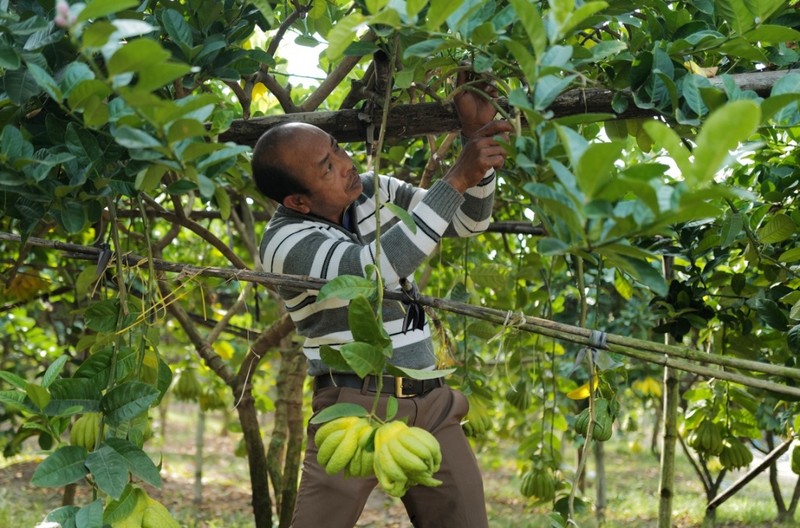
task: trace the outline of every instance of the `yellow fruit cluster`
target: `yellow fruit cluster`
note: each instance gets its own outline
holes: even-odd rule
[[[420,427],[410,427],[399,421],[391,421],[378,428],[375,437],[375,458],[373,466],[380,485],[390,495],[401,498],[411,486],[418,484],[434,487],[442,483],[432,476],[439,470],[442,458],[440,445],[433,435]]]
[[[317,430],[314,440],[318,448],[317,460],[329,475],[333,475],[344,470],[346,477],[367,477],[375,475],[381,487],[390,495],[400,497],[413,485],[439,486],[441,482],[432,476],[441,466],[441,451],[438,441],[426,430],[416,427],[411,427],[400,421],[391,421],[376,427],[368,419],[350,416],[335,419],[326,423]]]
[[[90,451],[94,450],[96,444],[99,431],[102,413],[91,412],[85,414],[76,420],[72,426],[70,432],[70,444],[77,446],[82,447]]]
[[[144,490],[137,488],[133,491],[135,498],[134,509],[124,518],[119,521],[112,523],[112,528],[179,528],[179,525],[164,505],[148,496]]]

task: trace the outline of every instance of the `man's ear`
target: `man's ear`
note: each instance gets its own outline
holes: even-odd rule
[[[282,203],[285,207],[303,214],[307,214],[311,211],[310,206],[308,199],[305,195],[301,194],[292,194],[285,197]]]

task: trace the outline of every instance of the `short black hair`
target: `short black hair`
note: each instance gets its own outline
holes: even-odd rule
[[[287,143],[295,137],[296,129],[289,123],[283,123],[269,129],[261,135],[254,148],[251,164],[253,177],[259,192],[281,204],[287,196],[294,194],[308,194],[309,190],[301,184],[299,180],[286,165],[281,150],[286,148]]]

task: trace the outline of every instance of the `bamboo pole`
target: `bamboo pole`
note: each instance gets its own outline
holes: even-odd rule
[[[505,326],[512,326],[533,333],[591,347],[604,349],[648,362],[662,365],[712,378],[724,379],[744,385],[775,392],[800,399],[800,388],[785,385],[752,376],[692,364],[693,361],[761,373],[800,381],[800,369],[756,361],[733,358],[704,353],[681,346],[669,345],[612,334],[604,334],[605,346],[598,346],[593,337],[597,332],[587,329],[509,311],[476,306],[449,300],[420,295],[418,300],[421,304]],[[234,281],[252,282],[268,286],[300,290],[309,289],[320,289],[327,281],[309,277],[273,274],[242,269],[196,266],[152,259],[153,267],[161,271],[178,273],[183,277],[205,276]],[[24,243],[31,245],[64,251],[70,257],[95,261],[101,252],[99,248],[29,237]],[[133,253],[118,256],[126,266],[133,267],[150,265],[147,258]],[[21,242],[21,236],[0,231],[0,240]],[[384,294],[386,299],[404,300],[403,294],[387,290]]]
[[[676,443],[678,439],[678,411],[680,396],[680,386],[677,373],[672,365],[665,364],[663,375],[663,407],[662,411],[664,427],[662,447],[660,461],[660,470],[658,528],[671,528],[675,483],[674,479],[675,469]],[[664,277],[669,282],[672,278],[672,257],[663,257],[663,267]],[[664,345],[669,346],[671,336],[667,333],[664,338]],[[661,358],[668,362],[669,358],[662,354]]]

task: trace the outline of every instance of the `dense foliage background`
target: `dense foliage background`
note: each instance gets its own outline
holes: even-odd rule
[[[250,123],[261,129],[281,118],[315,120],[314,113],[358,111],[368,133],[349,147],[360,162],[424,186],[444,172],[457,150],[457,132],[382,139],[382,108],[436,102],[450,109],[455,73],[464,63],[496,84],[504,98],[498,111],[517,125],[500,183],[492,231],[471,240],[445,241],[418,278],[428,295],[508,313],[503,321],[431,310],[442,365],[458,368],[450,381],[468,394],[473,406],[467,431],[487,443],[505,437],[516,444],[520,474],[547,474],[555,493],[532,493],[554,509],[553,523],[564,523],[581,500],[602,508],[602,499],[582,496],[563,458],[586,438],[574,431],[575,414],[599,398],[612,403],[618,435],[665,405],[666,436],[653,447],[662,451],[662,486],[669,487],[669,452],[676,439],[690,453],[711,502],[729,470],[737,466],[722,449],[788,449],[797,427],[795,390],[800,342],[798,151],[800,83],[797,3],[769,0],[636,1],[526,0],[214,1],[95,0],[84,3],[0,0],[0,248],[1,444],[9,457],[31,439],[50,454],[33,477],[38,486],[66,486],[87,477],[97,490],[95,502],[66,506],[50,515],[68,526],[169,526],[169,512],[146,493],[160,482],[156,464],[145,452],[152,417],[174,396],[236,411],[250,468],[256,526],[288,525],[303,438],[303,364],[281,305],[269,289],[230,269],[258,270],[258,240],[274,205],[258,195],[249,174],[250,143],[231,133]],[[665,376],[660,352],[636,360],[619,348],[529,330],[517,314],[693,349],[699,355],[671,362]],[[285,72],[293,57],[285,42],[323,48],[318,64],[328,77],[292,87]],[[746,359],[778,367],[765,373],[736,363],[719,366],[718,358]],[[779,517],[793,517],[800,486],[787,505],[775,483]],[[274,413],[274,429],[262,432],[258,413]],[[669,526],[668,496],[660,522]],[[661,418],[650,424],[658,438]],[[587,389],[592,370],[599,381]],[[325,123],[336,134],[336,119]]]

